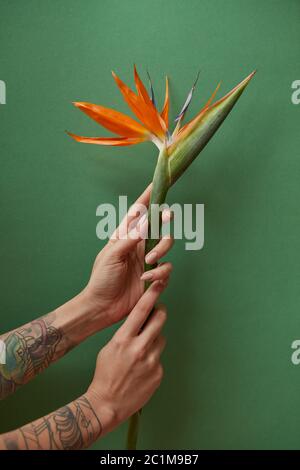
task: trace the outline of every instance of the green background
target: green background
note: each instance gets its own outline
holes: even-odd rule
[[[0,107],[0,137],[1,159],[0,183],[1,331],[5,332],[53,309],[80,291],[87,281],[94,257],[104,244],[96,238],[96,207],[102,202],[117,203],[119,194],[127,194],[131,203],[150,181],[156,158],[156,149],[149,143],[127,149],[109,148],[76,144],[64,133],[65,129],[84,135],[107,135],[95,123],[70,105],[73,100],[90,101],[123,110],[127,110],[110,74],[112,68],[132,86],[132,64],[137,63],[144,79],[146,68],[150,69],[158,97],[163,100],[165,73],[169,75],[173,117],[181,106],[198,70],[201,74],[189,117],[199,109],[220,79],[222,95],[257,67],[258,72],[230,116],[202,154],[170,193],[168,202],[205,203],[205,245],[202,251],[185,251],[183,240],[177,243],[170,257],[175,266],[170,286],[164,298],[170,312],[166,332],[168,347],[164,355],[165,378],[161,387],[144,412],[140,448],[258,449],[265,448],[299,448],[300,402],[300,368],[291,364],[291,342],[300,337],[300,254],[300,136],[299,129],[300,107],[291,104],[291,83],[299,78],[300,0],[128,0],[124,1],[108,0],[0,0],[0,78],[7,84],[7,104]],[[90,339],[0,405],[0,432],[6,431],[47,413],[83,393],[90,382],[97,352],[112,335],[113,330],[107,330]],[[125,425],[97,443],[94,448],[122,448],[126,429]]]

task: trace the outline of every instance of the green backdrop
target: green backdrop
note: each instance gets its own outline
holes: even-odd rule
[[[169,74],[173,118],[181,105],[199,68],[201,74],[189,117],[197,111],[221,78],[224,94],[256,67],[258,72],[233,112],[202,154],[170,193],[169,202],[205,203],[205,245],[202,251],[186,252],[182,241],[177,243],[170,257],[175,266],[172,280],[164,299],[170,309],[166,332],[168,346],[164,356],[166,374],[163,384],[144,412],[140,448],[191,448],[210,449],[299,448],[300,402],[300,368],[291,363],[291,342],[300,338],[300,254],[300,180],[299,129],[300,107],[291,103],[291,83],[299,78],[300,0],[122,0],[0,0],[0,77],[7,85],[7,104],[0,106],[0,134],[1,164],[0,179],[1,331],[7,331],[51,310],[78,292],[87,281],[94,257],[104,244],[96,238],[96,207],[102,202],[117,203],[119,194],[128,194],[131,203],[150,180],[155,163],[156,151],[150,144],[124,149],[105,148],[76,144],[64,133],[65,129],[84,135],[105,135],[99,127],[71,105],[74,100],[91,101],[122,110],[127,110],[109,72],[113,69],[132,85],[132,64],[137,63],[144,79],[146,68],[150,69],[159,99],[163,99],[165,74]],[[13,396],[0,404],[0,432],[6,431],[47,413],[83,393],[91,379],[97,352],[112,335],[113,328],[91,338]],[[123,448],[125,425],[93,446],[97,448]]]

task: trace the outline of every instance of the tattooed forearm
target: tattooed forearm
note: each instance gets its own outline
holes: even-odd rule
[[[105,323],[104,320],[99,321],[99,310],[95,310],[83,293],[81,293],[58,308],[53,312],[4,335],[0,336],[0,340],[4,342],[6,357],[5,364],[0,364],[0,400],[6,397],[12,393],[21,385],[25,384],[37,374],[45,369],[53,362],[59,359],[71,349],[80,343],[92,334],[104,327]],[[104,315],[100,318],[105,319]]]
[[[41,450],[45,449],[54,450],[78,450],[88,447],[102,435],[102,425],[87,397],[83,396],[68,405],[63,407],[47,416],[16,430],[2,436],[2,445],[0,437],[0,448],[8,450]]]
[[[6,355],[6,364],[0,364],[0,399],[4,398],[15,391],[18,386],[26,383],[37,374],[45,369],[52,362],[56,360],[65,353],[70,346],[60,330],[53,325],[56,315],[55,312],[36,320],[0,338],[5,343]]]

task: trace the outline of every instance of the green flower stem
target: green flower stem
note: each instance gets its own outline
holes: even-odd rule
[[[153,208],[153,204],[159,205],[164,204],[168,190],[184,172],[193,161],[199,154],[210,140],[232,109],[248,84],[255,72],[253,72],[224,97],[213,105],[205,109],[190,130],[184,137],[179,139],[175,146],[168,149],[163,148],[160,152],[154,174],[150,206],[148,238],[146,244],[146,253],[149,253],[158,243],[159,237],[151,238],[151,228],[158,219],[158,227],[154,227],[159,235],[161,228],[161,212],[157,215],[158,207]],[[134,450],[136,448],[141,410],[130,418],[127,444],[127,449]],[[145,265],[145,271],[152,269],[154,266]],[[167,152],[171,152],[170,156]]]
[[[140,410],[130,417],[128,427],[127,440],[126,449],[129,450],[136,450],[138,435],[140,420],[142,410]]]
[[[164,147],[159,155],[153,178],[153,186],[151,194],[148,217],[148,237],[146,241],[145,254],[149,253],[157,244],[159,241],[159,237],[151,238],[152,220],[155,224],[158,220],[158,227],[154,227],[157,231],[158,235],[160,235],[162,222],[161,212],[158,207],[162,204],[164,204],[170,184],[169,163],[167,151]],[[138,410],[129,420],[129,424],[127,436],[127,450],[136,450],[142,410]],[[147,271],[152,269],[156,266],[154,265],[145,264],[144,270]],[[150,283],[146,282],[145,285],[145,290],[149,287]]]

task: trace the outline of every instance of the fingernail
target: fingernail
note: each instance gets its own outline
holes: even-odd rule
[[[145,260],[147,264],[153,264],[156,260],[157,256],[157,252],[153,251],[155,252],[152,252],[147,255],[146,254]]]
[[[149,281],[153,279],[153,274],[150,272],[146,272],[141,276],[141,280]]]
[[[138,225],[141,226],[147,222],[148,220],[148,214],[146,213],[142,215],[138,221]]]

